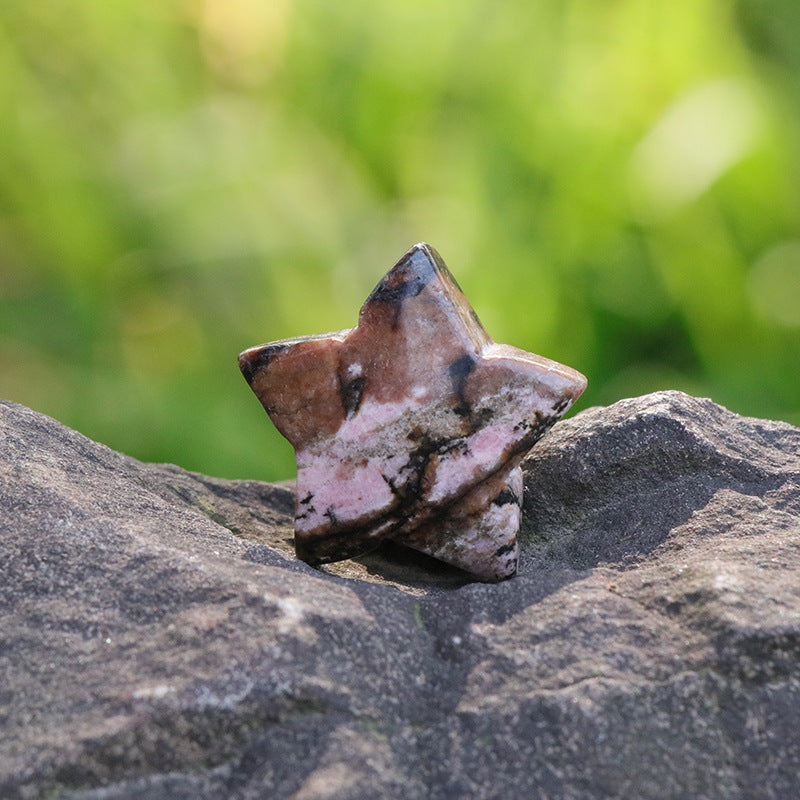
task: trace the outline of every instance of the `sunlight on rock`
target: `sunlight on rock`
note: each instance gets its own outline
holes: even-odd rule
[[[701,84],[682,97],[665,113],[635,150],[630,166],[630,177],[632,198],[639,214],[647,220],[657,220],[668,216],[701,196],[719,178],[754,148],[762,122],[758,102],[749,86],[737,79],[724,79]]]

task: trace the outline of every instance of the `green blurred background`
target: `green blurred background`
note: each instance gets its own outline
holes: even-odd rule
[[[587,374],[590,386],[578,408],[668,387],[708,396],[741,413],[800,422],[800,3],[751,0],[369,0],[46,0],[4,0],[0,14],[0,396],[24,403],[124,452],[221,476],[277,479],[293,475],[293,457],[237,371],[237,352],[264,341],[351,326],[370,288],[411,244],[424,239],[440,250],[493,337],[565,362]]]

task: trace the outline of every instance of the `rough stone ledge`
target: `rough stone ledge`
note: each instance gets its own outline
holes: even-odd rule
[[[662,392],[583,412],[557,425],[527,458],[521,574],[500,585],[475,584],[455,570],[391,547],[358,560],[316,571],[293,558],[291,486],[211,479],[168,465],[141,464],[23,407],[0,400],[0,798],[293,798],[299,800],[330,798],[775,798],[800,797],[800,430],[787,424],[740,417],[710,402],[675,392]]]

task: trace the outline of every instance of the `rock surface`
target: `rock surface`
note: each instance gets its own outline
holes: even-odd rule
[[[171,466],[140,464],[19,405],[0,405],[0,798],[115,798],[512,798],[787,798],[800,796],[800,432],[787,424],[743,418],[704,400],[668,391],[586,411],[553,427],[523,464],[526,485],[519,576],[498,586],[476,583],[453,568],[391,545],[378,554],[316,570],[293,558],[293,494],[287,486],[209,479]]]

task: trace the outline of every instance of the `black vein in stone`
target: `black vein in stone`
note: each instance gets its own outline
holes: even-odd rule
[[[364,378],[360,376],[347,381],[343,380],[341,371],[338,375],[339,389],[342,405],[347,419],[356,414],[360,407],[362,400],[365,382]]]
[[[467,379],[476,366],[476,361],[474,357],[468,354],[464,354],[448,366],[448,372],[454,391],[457,396],[459,401],[458,405],[454,408],[455,413],[461,416],[469,416],[471,413],[471,407],[465,398],[464,393]]]
[[[510,487],[506,487],[492,500],[493,504],[500,506],[508,504],[519,504],[520,499],[514,491]]]

